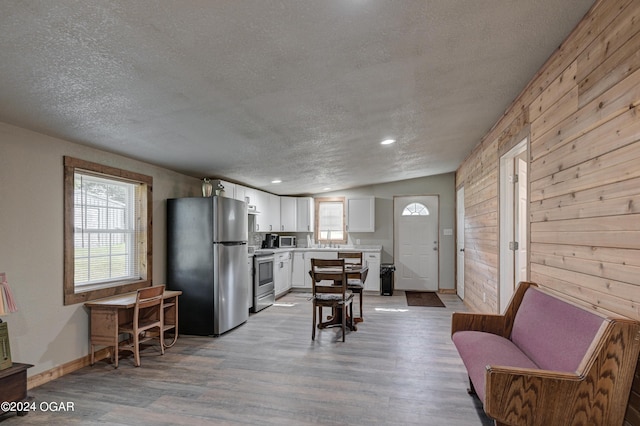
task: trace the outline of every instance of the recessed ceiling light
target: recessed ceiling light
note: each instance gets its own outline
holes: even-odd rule
[[[271,183],[275,184],[282,183],[282,180],[278,179],[274,179],[276,180],[272,180]]]
[[[331,189],[330,187],[327,187],[323,188],[323,191],[327,191]]]
[[[392,144],[396,142],[395,139],[386,139],[381,142],[382,145],[387,145]]]

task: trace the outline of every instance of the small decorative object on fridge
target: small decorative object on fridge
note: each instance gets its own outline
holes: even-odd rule
[[[216,190],[216,195],[221,196],[225,196],[225,186],[220,183],[218,183]]]
[[[213,192],[213,185],[210,181],[210,179],[205,177],[203,180],[202,187],[202,191],[203,197],[211,197]]]

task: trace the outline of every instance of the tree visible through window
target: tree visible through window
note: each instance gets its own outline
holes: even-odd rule
[[[151,224],[151,197],[152,177],[67,157],[65,157],[65,275],[64,280],[65,304],[71,304],[135,290],[151,283]]]

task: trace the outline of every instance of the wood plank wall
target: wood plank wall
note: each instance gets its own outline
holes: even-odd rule
[[[640,0],[598,0],[580,23],[458,169],[455,186],[465,186],[465,303],[475,311],[498,313],[499,263],[499,158],[525,136],[530,137],[529,152],[530,279],[564,295],[590,304],[598,309],[616,312],[640,321],[640,112]],[[627,424],[640,424],[640,372],[636,370],[636,378],[627,415]]]

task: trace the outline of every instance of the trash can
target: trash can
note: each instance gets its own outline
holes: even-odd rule
[[[380,272],[381,284],[381,295],[393,296],[394,288],[394,276],[395,266],[392,264],[381,264]]]

